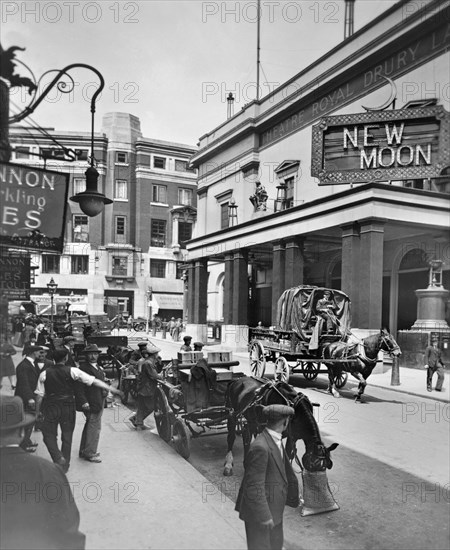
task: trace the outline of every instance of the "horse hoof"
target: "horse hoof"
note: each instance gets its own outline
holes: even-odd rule
[[[356,396],[355,398],[355,402],[357,403],[361,403],[362,401],[360,396]]]

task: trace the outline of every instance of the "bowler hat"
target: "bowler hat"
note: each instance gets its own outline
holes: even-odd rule
[[[73,341],[76,341],[76,338],[72,336],[66,336],[63,338],[63,342],[64,344],[69,343]]]
[[[101,353],[101,351],[96,344],[88,344],[84,350],[84,353]]]
[[[295,410],[291,407],[285,405],[276,404],[263,407],[263,412],[264,416],[266,416],[269,421],[277,421],[282,419],[288,416],[292,416],[295,414]]]
[[[24,412],[23,403],[22,399],[17,396],[0,395],[0,431],[11,430],[28,425],[35,421],[35,416]]]

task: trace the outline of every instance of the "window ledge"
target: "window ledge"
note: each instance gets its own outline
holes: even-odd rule
[[[123,281],[132,282],[136,279],[135,278],[134,276],[114,275],[106,275],[105,278],[108,282],[118,282],[119,280]]]
[[[168,208],[169,206],[170,205],[166,203],[154,202],[150,202],[150,205],[153,206],[157,206],[164,207]]]
[[[118,198],[114,198],[114,200],[113,198],[114,202],[128,202],[128,199]]]

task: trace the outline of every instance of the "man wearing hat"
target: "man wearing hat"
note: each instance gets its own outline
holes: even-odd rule
[[[34,414],[36,409],[35,398],[35,391],[39,376],[39,370],[34,363],[43,348],[34,345],[26,344],[23,351],[24,357],[22,361],[17,365],[16,372],[16,376],[17,380],[16,384],[15,395],[22,399],[26,412]],[[32,442],[31,437],[33,430],[33,423],[26,425],[24,437],[20,445],[26,452],[35,452],[37,444]]]
[[[61,469],[43,458],[27,454],[20,446],[26,428],[34,423],[34,416],[24,412],[21,397],[0,395],[0,458],[2,470],[2,498],[0,502],[1,548],[85,549],[85,535],[79,531],[80,516],[68,481]]]
[[[445,376],[444,373],[445,366],[442,361],[442,353],[438,343],[438,338],[434,337],[432,339],[431,345],[425,349],[425,355],[424,359],[426,364],[427,370],[426,384],[428,393],[432,391],[432,381],[434,373],[436,373],[438,378],[436,384],[435,391],[441,392]]]
[[[192,351],[191,343],[192,341],[192,337],[187,335],[183,337],[184,344],[181,346],[180,351],[183,351],[188,352]]]
[[[145,430],[144,420],[153,412],[154,408],[155,395],[157,386],[157,381],[163,378],[157,372],[156,367],[157,355],[161,350],[155,346],[150,345],[143,352],[146,356],[140,366],[140,372],[138,377],[137,390],[137,401],[138,405],[136,415],[130,419],[137,430]]]
[[[97,453],[101,429],[101,423],[104,407],[105,399],[108,393],[105,389],[93,385],[80,387],[80,390],[83,397],[82,402],[88,402],[89,409],[83,411],[86,418],[80,444],[79,457],[91,462],[100,463],[101,461],[98,451]],[[105,377],[104,370],[99,366],[97,362],[100,351],[96,344],[88,344],[84,351],[85,361],[80,362],[80,369],[89,375],[93,376],[97,379],[105,382]]]
[[[55,349],[54,356],[55,364],[42,372],[39,377],[36,393],[36,408],[39,413],[42,400],[42,414],[43,418],[41,428],[45,444],[54,462],[62,467],[65,472],[69,469],[70,463],[73,432],[75,427],[76,411],[75,400],[82,401],[83,397],[76,382],[80,382],[88,386],[94,385],[108,391],[121,395],[120,391],[109,386],[103,381],[92,376],[75,367],[71,367],[66,364],[67,350],[63,347]],[[60,426],[62,445],[60,450],[57,442],[58,426]],[[83,410],[89,410],[89,404],[86,400],[82,406]]]
[[[138,343],[138,351],[141,355],[142,357],[142,351],[147,349],[148,342],[143,342],[145,341]]]
[[[74,346],[76,341],[76,338],[72,336],[68,335],[63,338],[63,348],[67,349],[68,353],[66,361],[66,365],[70,366],[71,367],[76,367],[78,366],[75,360],[73,353]]]
[[[194,352],[201,352],[204,346],[204,344],[205,343],[197,341],[199,342],[194,342],[193,347],[194,345]]]
[[[245,460],[245,471],[243,481],[240,488],[235,509],[239,512],[239,516],[245,523],[248,550],[258,550],[262,549],[281,550],[283,546],[283,515],[285,504],[296,508],[299,504],[299,496],[298,481],[285,452],[282,442],[282,434],[286,429],[289,422],[290,416],[294,415],[294,409],[285,405],[270,405],[263,408],[263,413],[267,421],[266,428],[251,444]]]

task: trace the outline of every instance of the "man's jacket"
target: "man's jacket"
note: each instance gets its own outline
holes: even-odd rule
[[[104,406],[104,400],[107,394],[107,391],[94,385],[88,386],[79,382],[77,383],[81,395],[85,397],[82,401],[89,403],[90,412],[97,413],[101,412]],[[87,362],[82,362],[80,365],[80,369],[90,375],[104,382],[105,380],[105,375],[104,370],[100,367],[96,368],[91,364]]]
[[[239,517],[246,522],[262,523],[273,519],[275,525],[282,522],[284,508],[286,504],[293,507],[297,507],[299,503],[299,497],[298,480],[285,453],[283,458],[279,449],[266,429],[251,443],[245,462],[245,472],[238,496],[235,510],[239,511]]]

